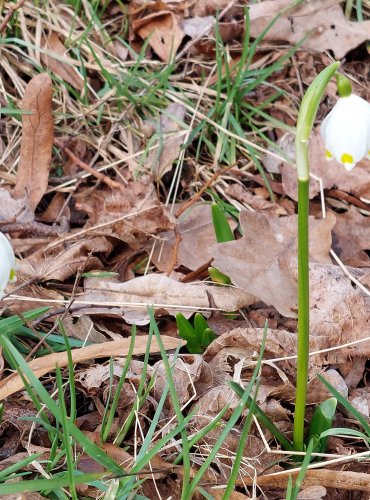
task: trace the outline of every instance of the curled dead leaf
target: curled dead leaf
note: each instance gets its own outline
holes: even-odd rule
[[[55,32],[51,32],[45,43],[46,54],[42,54],[42,59],[45,65],[50,71],[58,76],[77,90],[81,92],[84,87],[83,77],[77,72],[74,60],[66,55],[67,50]]]
[[[149,44],[163,62],[168,63],[174,58],[181,43],[184,36],[184,33],[179,25],[176,15],[169,11],[162,11],[151,14],[134,22],[133,27],[134,31],[144,40],[149,37]]]
[[[32,78],[26,88],[22,104],[22,110],[32,113],[22,115],[22,139],[19,164],[18,167],[16,184],[13,193],[14,198],[22,198],[27,194],[31,208],[34,210],[44,194],[48,185],[49,172],[54,134],[54,128],[51,105],[52,105],[52,83],[50,78],[45,72]]]
[[[86,292],[80,296],[75,303],[84,313],[89,312],[99,313],[98,303],[105,308],[111,307],[110,314],[114,313],[121,316],[123,310],[123,316],[127,322],[143,325],[149,323],[148,307],[152,305],[159,310],[174,315],[178,312],[182,312],[185,316],[189,317],[196,311],[210,308],[210,297],[216,307],[224,311],[234,311],[251,304],[255,301],[254,297],[242,290],[232,287],[226,287],[210,286],[203,283],[184,284],[159,274],[151,274],[139,277],[124,283],[115,282],[93,278],[88,278],[85,283]],[[82,308],[83,303],[87,306]]]
[[[180,149],[184,141],[184,133],[178,133],[185,128],[185,124],[183,127],[179,124],[184,122],[185,116],[185,106],[180,103],[171,103],[162,113],[160,118],[157,132],[158,136],[157,143],[157,147],[151,150],[146,161],[146,167],[153,173],[155,181],[159,181],[167,172],[171,171],[174,161],[178,159],[180,153]]]
[[[91,269],[98,269],[102,267],[99,258],[93,253],[109,253],[112,249],[112,244],[108,242],[106,238],[102,237],[97,237],[85,241],[81,240],[66,247],[59,246],[49,249],[42,248],[34,252],[31,256],[20,261],[18,269],[21,274],[26,277],[32,278],[36,277],[41,280],[52,279],[63,281],[71,276],[75,275],[77,271],[83,269],[87,271]]]

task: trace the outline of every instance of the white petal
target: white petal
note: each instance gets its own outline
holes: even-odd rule
[[[3,294],[9,280],[12,272],[15,268],[15,258],[13,250],[11,245],[8,239],[3,235],[5,234],[0,233],[0,287],[0,299]]]
[[[369,150],[368,143],[370,139],[370,104],[361,98],[352,94],[352,95],[344,98],[340,98],[335,106],[322,123],[321,133],[325,142],[325,147],[334,156],[337,161],[345,166],[346,170],[351,170],[355,164],[367,155]]]

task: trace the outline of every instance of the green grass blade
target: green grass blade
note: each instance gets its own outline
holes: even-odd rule
[[[310,463],[314,445],[314,440],[311,440],[306,450],[306,454],[302,464],[301,468],[298,474],[295,482],[291,490],[289,490],[289,496],[286,496],[286,500],[296,500],[298,496],[300,488],[304,479],[307,469]]]
[[[40,399],[53,415],[60,424],[61,422],[60,409],[56,403],[51,397],[39,380],[34,374],[32,370],[12,344],[8,338],[0,335],[0,344],[6,352],[13,356],[18,366],[18,371],[23,378],[27,377],[29,384],[37,394]],[[67,429],[71,436],[84,448],[85,452],[100,464],[111,472],[120,475],[124,470],[100,448],[89,440],[82,431],[79,430],[73,423],[68,420],[67,423]]]
[[[135,344],[136,334],[136,327],[137,326],[133,325],[132,330],[130,344],[125,363],[121,376],[118,383],[112,403],[111,407],[109,411],[104,429],[102,433],[102,441],[106,442],[111,429],[115,414],[118,406],[121,393],[126,376],[130,365]]]
[[[60,488],[68,487],[70,479],[68,474],[64,474],[63,476],[55,478],[43,479],[37,479],[22,481],[18,483],[13,483],[15,482],[0,485],[0,495],[5,495],[29,492],[36,492],[48,490],[54,490]],[[93,473],[77,475],[74,479],[75,484],[88,484],[91,482],[102,478],[106,474],[99,472],[101,473]]]
[[[61,371],[58,365],[56,368],[56,380],[57,384],[58,394],[60,409],[60,414],[61,424],[63,431],[63,436],[64,448],[66,456],[67,466],[67,472],[69,480],[69,487],[72,500],[77,500],[77,496],[74,472],[75,467],[72,455],[72,449],[70,435],[69,435],[67,423],[68,419],[67,411],[65,403],[63,385]]]
[[[280,444],[284,450],[290,451],[294,451],[293,445],[280,431],[273,423],[269,418],[257,404],[255,404],[253,412],[262,425],[271,432],[271,433]],[[242,397],[244,390],[239,384],[233,381],[230,381],[229,384],[239,397]],[[252,398],[248,398],[245,404],[248,409],[251,409],[253,401]]]
[[[264,333],[261,346],[261,350],[253,373],[251,379],[238,404],[234,411],[209,454],[197,472],[190,485],[189,494],[189,499],[193,495],[204,474],[211,464],[227,436],[234,426],[242,414],[245,404],[249,397],[256,381],[260,368],[262,360],[266,338],[267,332],[267,322],[264,329]]]

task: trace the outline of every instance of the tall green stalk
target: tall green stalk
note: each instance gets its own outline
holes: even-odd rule
[[[302,101],[298,117],[295,143],[296,155],[296,163],[298,179],[298,325],[297,368],[296,396],[294,422],[293,439],[294,450],[304,451],[304,422],[307,393],[309,350],[309,235],[308,231],[309,201],[309,173],[308,142],[321,99],[330,80],[334,75],[341,64],[337,62],[332,64],[321,72],[310,85]]]

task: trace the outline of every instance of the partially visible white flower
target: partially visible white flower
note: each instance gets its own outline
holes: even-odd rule
[[[327,160],[335,159],[344,166],[347,171],[352,170],[356,163],[366,157],[370,157],[370,103],[358,96],[351,94],[348,96],[339,98],[336,104],[330,113],[325,118],[321,126],[321,134],[325,143],[326,153]]]
[[[9,281],[14,281],[15,277],[15,270],[16,264],[15,257],[12,246],[9,241],[4,234],[0,232],[0,299],[4,295],[4,291]]]

